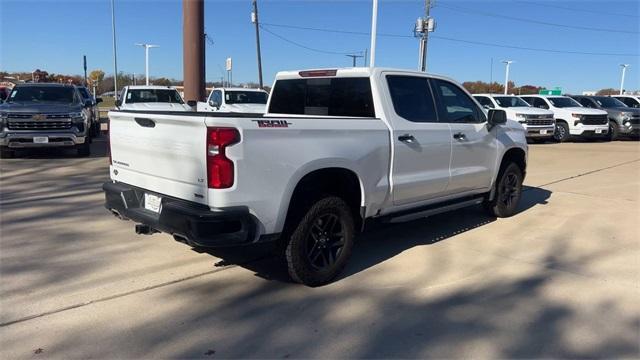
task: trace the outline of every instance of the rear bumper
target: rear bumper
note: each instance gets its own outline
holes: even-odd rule
[[[183,241],[193,246],[208,247],[219,247],[250,244],[256,241],[257,220],[246,207],[240,207],[212,210],[205,205],[169,197],[122,183],[114,182],[107,182],[102,185],[105,193],[105,208],[122,217],[148,226],[156,230],[174,235],[177,240]],[[144,193],[162,197],[160,213],[145,209],[144,204]]]

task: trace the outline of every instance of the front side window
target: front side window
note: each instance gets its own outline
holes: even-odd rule
[[[407,120],[414,122],[438,122],[437,113],[428,79],[424,77],[405,76],[395,75],[389,75],[386,77],[392,102],[397,115]]]
[[[321,78],[278,80],[275,84],[269,109],[270,113],[305,115],[332,116],[359,117],[375,117],[370,81],[368,77],[349,77],[347,78]]]
[[[590,99],[586,98],[580,98],[579,101],[580,104],[586,107],[593,108],[597,107],[592,103],[592,102]]]
[[[173,89],[129,89],[126,95],[127,96],[126,103],[172,103],[183,104],[183,101],[177,91]]]
[[[619,98],[616,98],[619,100],[629,107],[633,107],[637,108],[640,107],[640,103],[639,101],[629,97],[623,97]]]
[[[434,80],[435,87],[439,100],[441,116],[446,122],[453,123],[480,123],[485,121],[484,114],[479,110],[477,106],[467,94],[459,87],[450,82],[438,79]]]
[[[91,95],[86,88],[78,88],[79,91],[84,100],[88,100],[91,99]]]
[[[222,92],[219,90],[214,90],[212,95],[211,98],[212,102],[220,106],[222,105]]]

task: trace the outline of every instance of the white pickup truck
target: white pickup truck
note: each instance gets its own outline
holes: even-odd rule
[[[501,109],[505,111],[508,119],[519,122],[526,130],[527,138],[534,140],[543,140],[553,138],[555,127],[554,113],[552,111],[533,107],[517,96],[513,95],[473,94],[474,98],[486,109]]]
[[[542,109],[547,109],[552,111],[556,120],[556,129],[554,133],[554,138],[559,142],[563,142],[568,140],[573,136],[578,136],[586,138],[593,138],[608,139],[609,125],[608,115],[606,111],[584,107],[572,98],[566,96],[548,95],[525,95],[520,97],[534,107]]]
[[[401,222],[482,203],[492,216],[507,217],[516,213],[526,169],[528,147],[522,126],[506,119],[505,111],[491,109],[487,114],[466,90],[450,79],[413,71],[373,68],[343,69],[278,72],[265,115],[194,112],[183,113],[118,110],[109,112],[111,127],[111,152],[110,181],[103,185],[107,207],[115,216],[136,221],[136,232],[146,234],[162,231],[173,235],[175,239],[199,247],[231,246],[273,240],[280,240],[291,279],[311,286],[324,285],[340,273],[351,253],[355,235],[371,220]]]
[[[116,106],[123,110],[138,110],[147,111],[145,110],[157,111],[161,110],[168,111],[190,111],[191,109],[183,100],[176,88],[169,86],[135,85],[133,86],[125,86],[121,92],[120,97],[116,102]]]
[[[235,88],[217,88],[212,90],[206,102],[197,102],[197,111],[201,111],[241,113],[247,113],[264,114],[266,110],[266,106],[268,98],[268,93],[261,89]]]

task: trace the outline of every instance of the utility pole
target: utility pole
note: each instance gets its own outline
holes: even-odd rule
[[[159,47],[158,45],[149,44],[141,43],[137,43],[134,45],[144,47],[145,51],[145,67],[146,85],[149,86],[149,49]]]
[[[345,56],[352,58],[352,66],[355,67],[356,67],[356,59],[359,58],[363,58],[364,56],[365,55],[350,54]]]
[[[371,45],[371,51],[369,67],[374,67],[375,65],[376,46],[377,28],[378,3],[378,0],[373,0],[372,12]]]
[[[624,84],[626,69],[629,65],[630,64],[620,64],[620,65],[622,69],[621,81],[620,88],[620,95],[623,95],[624,91]]]
[[[515,61],[509,60],[505,60],[501,62],[505,64],[506,64],[505,74],[505,78],[504,93],[506,96],[508,93],[508,88],[509,74],[510,64],[514,62]]]
[[[433,5],[431,0],[425,0],[425,18],[419,18],[416,22],[415,28],[414,32],[416,36],[420,37],[419,56],[419,67],[420,71],[425,72],[427,69],[427,53],[428,37],[429,33],[435,31],[435,21],[430,15],[430,10]]]
[[[261,50],[259,32],[259,22],[258,13],[257,0],[252,0],[253,7],[253,11],[251,17],[252,22],[255,24],[256,41],[257,55],[258,72],[259,84],[259,88],[262,89],[263,87],[262,63],[261,60]]]
[[[489,92],[492,93],[493,74],[493,58],[492,56],[490,63],[490,77],[489,88]]]
[[[118,73],[117,68],[117,62],[116,39],[115,16],[115,9],[114,0],[111,0],[112,30],[113,55],[114,67],[114,97],[117,101],[118,99],[117,76]]]
[[[184,90],[184,97],[186,101],[204,101],[206,97],[205,70],[205,44],[204,21],[204,0],[183,0],[183,68]]]

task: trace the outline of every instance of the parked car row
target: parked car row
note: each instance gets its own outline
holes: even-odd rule
[[[623,135],[639,136],[640,130],[640,102],[632,108],[614,97],[600,96],[584,96],[572,95],[568,96],[550,95],[528,95],[518,96],[512,95],[474,94],[475,99],[486,109],[505,109],[508,119],[519,122],[526,130],[528,139],[535,140],[554,139],[560,142],[566,141],[572,137],[595,138],[614,140]],[[619,97],[625,99],[630,103],[638,99],[628,95]]]

